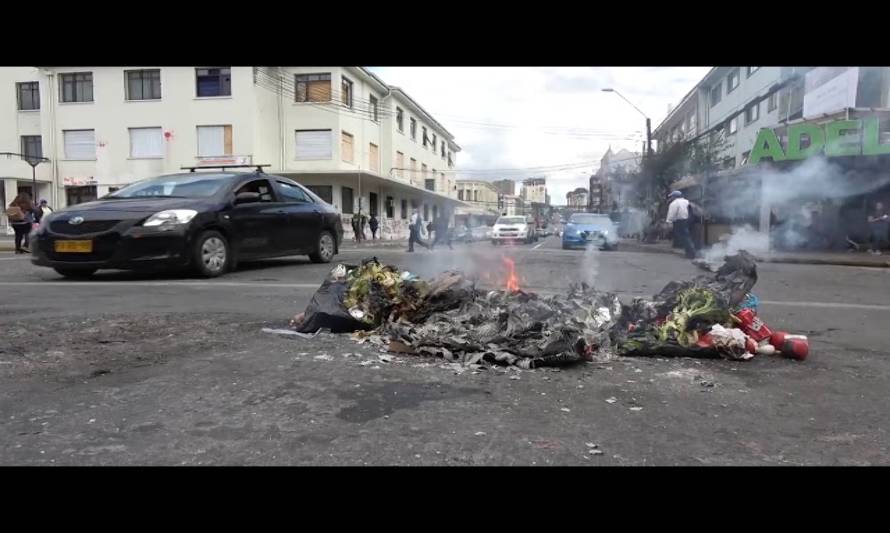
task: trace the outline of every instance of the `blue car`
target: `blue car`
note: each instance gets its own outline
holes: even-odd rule
[[[562,236],[562,248],[567,249],[592,246],[605,250],[617,250],[618,242],[617,227],[608,215],[591,213],[574,213],[566,224]]]

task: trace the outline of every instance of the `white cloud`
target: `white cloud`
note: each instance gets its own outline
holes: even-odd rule
[[[668,103],[675,105],[707,72],[710,67],[370,67],[387,83],[401,87],[416,100],[453,134],[462,151],[457,158],[457,169],[506,169],[564,165],[590,161],[589,167],[557,171],[472,175],[483,179],[516,178],[546,175],[553,204],[565,204],[565,194],[579,186],[586,187],[588,175],[597,168],[599,160],[608,148],[641,151],[645,134],[645,119],[616,94],[601,92],[602,88],[611,87],[619,91],[652,119],[653,130],[666,115]]]

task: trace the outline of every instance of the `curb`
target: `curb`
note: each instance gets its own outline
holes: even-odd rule
[[[882,262],[863,261],[852,259],[831,259],[809,258],[783,257],[763,257],[754,255],[757,262],[764,263],[789,264],[838,266],[868,267],[871,268],[890,268],[890,260],[886,260]],[[623,244],[625,249],[631,248],[631,250],[652,253],[673,254],[675,255],[684,256],[684,251],[676,249],[666,249],[656,244],[649,245],[634,243]]]

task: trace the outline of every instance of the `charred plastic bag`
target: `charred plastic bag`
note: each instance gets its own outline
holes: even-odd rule
[[[325,280],[313,296],[304,313],[301,321],[295,324],[296,331],[303,333],[313,333],[323,328],[328,328],[334,333],[341,333],[352,332],[373,327],[353,317],[343,304],[349,289],[345,273],[357,267],[353,265],[338,265]]]

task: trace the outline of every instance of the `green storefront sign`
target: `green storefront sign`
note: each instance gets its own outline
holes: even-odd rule
[[[788,127],[788,147],[784,150],[775,132],[770,129],[761,129],[750,154],[749,164],[757,164],[762,158],[770,158],[774,161],[800,160],[820,154],[830,157],[861,155],[875,155],[890,154],[890,144],[880,144],[879,117],[872,117],[864,119],[834,121],[821,126],[813,124],[799,124]],[[809,147],[801,146],[804,135],[810,139]]]

